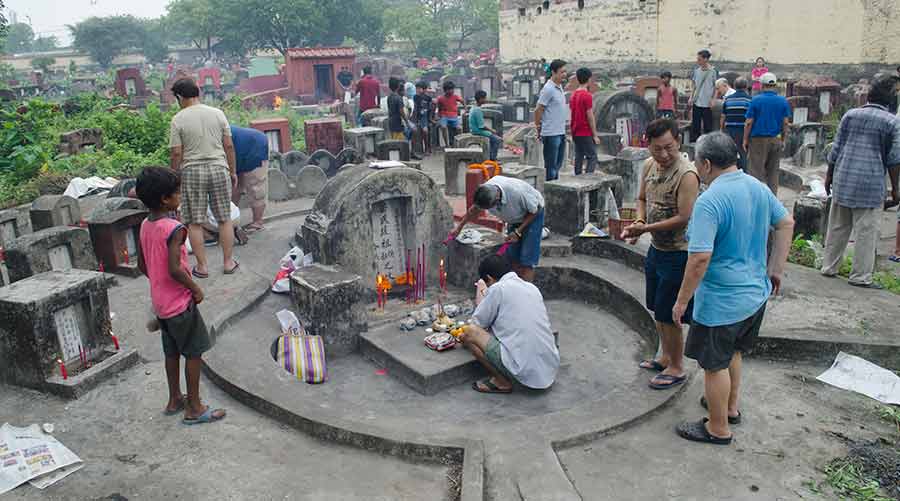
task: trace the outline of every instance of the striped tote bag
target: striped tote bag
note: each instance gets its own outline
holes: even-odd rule
[[[323,383],[327,377],[326,360],[324,344],[321,336],[285,334],[279,337],[277,347],[277,361],[287,371],[306,383],[313,384]]]

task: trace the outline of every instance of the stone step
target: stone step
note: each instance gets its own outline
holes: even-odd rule
[[[424,395],[433,395],[444,389],[471,381],[483,373],[483,369],[470,353],[460,346],[443,352],[437,352],[428,348],[423,341],[427,334],[423,328],[410,332],[400,330],[395,324],[360,334],[360,350],[363,357],[385,368],[390,376],[396,378],[416,391]]]
[[[572,245],[570,240],[551,235],[550,237],[542,241],[541,248],[541,258],[564,258],[572,255]]]

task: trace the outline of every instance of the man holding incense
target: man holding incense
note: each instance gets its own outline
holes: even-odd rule
[[[474,195],[474,203],[458,226],[450,235],[450,239],[455,238],[469,221],[474,220],[483,210],[487,210],[493,215],[507,223],[508,233],[506,240],[510,245],[505,255],[512,263],[512,269],[525,281],[534,282],[534,268],[538,264],[541,253],[541,245],[544,217],[544,200],[542,194],[528,183],[519,179],[503,176],[496,176],[478,187]]]

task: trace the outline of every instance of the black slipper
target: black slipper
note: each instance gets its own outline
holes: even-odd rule
[[[742,419],[742,415],[739,410],[737,417],[728,416],[728,423],[731,425],[737,425],[741,423]],[[701,396],[700,404],[704,409],[708,410],[708,404],[705,396]]]
[[[655,360],[649,359],[647,360],[642,360],[639,364],[639,368],[647,370],[652,370],[658,372],[664,371],[667,368]]]
[[[475,391],[482,393],[487,393],[508,394],[512,392],[512,388],[506,389],[501,389],[494,384],[489,377],[485,379],[480,381],[474,382],[472,386]],[[487,390],[483,389],[479,385],[479,383],[488,389]]]
[[[711,435],[708,431],[705,425],[707,420],[705,417],[703,420],[694,422],[684,422],[676,427],[676,433],[681,437],[687,440],[692,441],[717,445],[730,445],[734,437],[721,438]]]
[[[201,279],[205,279],[209,278],[209,274],[207,273],[202,273],[197,271],[196,267],[194,267],[191,272],[194,277]]]
[[[686,376],[677,376],[660,374],[651,379],[649,385],[652,389],[659,390],[666,390],[683,384],[687,378]],[[668,382],[665,384],[654,383],[654,380]]]

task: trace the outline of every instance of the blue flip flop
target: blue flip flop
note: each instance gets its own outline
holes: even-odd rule
[[[896,263],[900,263],[900,255],[892,255],[888,257],[889,261]]]
[[[670,375],[661,374],[656,376],[650,381],[649,385],[652,389],[659,390],[664,390],[672,388],[682,384],[686,381],[687,377],[683,376],[679,377]],[[658,380],[670,382],[667,384],[662,384],[654,383],[654,380]]]
[[[186,425],[191,425],[211,423],[225,418],[225,409],[212,409],[211,407],[207,407],[206,411],[201,415],[196,418],[192,419],[185,418],[181,421]],[[214,416],[214,413],[221,411],[222,415],[218,417]]]

